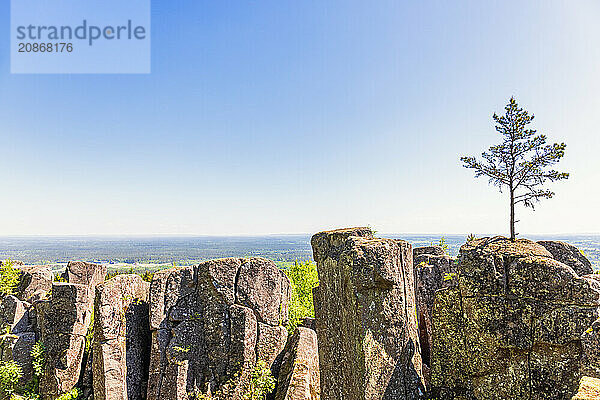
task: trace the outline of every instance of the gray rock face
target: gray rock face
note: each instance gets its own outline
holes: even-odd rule
[[[53,275],[48,266],[19,266],[18,268],[21,272],[19,284],[16,290],[17,297],[23,301],[34,302],[43,298],[52,287]]]
[[[101,265],[83,262],[69,262],[63,277],[69,283],[59,282],[53,282],[50,298],[35,302],[39,338],[45,346],[45,361],[44,372],[40,380],[40,394],[44,400],[53,398],[74,388],[79,379],[85,351],[86,334],[90,326],[94,300],[95,285],[103,282],[106,274],[106,267]]]
[[[275,400],[320,400],[320,392],[319,357],[316,331],[303,327],[298,327],[295,333],[291,336],[286,345],[283,355],[281,368],[279,374],[276,393]]]
[[[572,268],[555,260],[547,250],[539,244],[523,239],[513,242],[503,237],[476,240],[463,245],[460,251],[456,285],[436,292],[433,310],[432,378],[431,383],[440,398],[501,400],[510,399],[538,399],[555,400],[570,399],[576,391],[580,377],[580,361],[583,355],[581,337],[598,317],[600,294],[587,279],[579,277]]]
[[[584,376],[588,376],[593,378],[600,379],[600,318],[592,324],[590,328],[583,333],[581,338],[582,348],[581,374]]]
[[[104,282],[107,273],[107,269],[106,265],[103,265],[80,261],[70,261],[67,265],[66,269],[62,276],[67,282],[72,283],[85,285],[90,287],[94,287]]]
[[[8,333],[0,336],[0,359],[4,361],[15,361],[21,368],[22,372],[22,376],[19,383],[23,385],[33,378],[33,373],[31,351],[35,342],[36,337],[34,332],[22,332],[17,334]]]
[[[59,395],[72,389],[78,380],[85,348],[85,336],[90,324],[92,309],[92,289],[86,285],[56,282],[52,286],[52,295],[50,299],[36,303],[36,308],[42,341],[45,347],[45,369],[40,381],[40,393],[43,399],[53,399]]]
[[[280,324],[287,323],[287,310],[290,293],[290,285],[286,276],[270,261],[260,258],[229,258],[204,262],[195,267],[176,268],[157,272],[153,278],[150,289],[150,325],[152,333],[148,394],[148,400],[172,400],[186,399],[189,393],[207,393],[218,394],[232,400],[241,399],[249,380],[252,369],[259,358],[271,363],[284,347],[287,333]]]
[[[417,399],[423,392],[423,378],[415,304],[412,251],[411,245],[403,241],[373,238],[369,228],[356,228],[317,233],[312,239],[313,254],[317,263],[320,285],[313,290],[314,297],[319,353],[321,396],[324,400]]]
[[[24,386],[33,376],[32,358],[30,353],[36,340],[35,323],[35,313],[30,303],[21,300],[15,296],[9,295],[3,298],[0,303],[0,331],[7,332],[0,337],[0,360],[5,361],[14,361],[21,367],[22,375],[19,384]]]
[[[140,400],[145,398],[146,392],[148,365],[148,357],[150,348],[149,313],[148,301],[150,284],[143,281],[139,275],[132,274],[128,275],[119,275],[96,287],[94,308],[95,312],[93,350],[92,363],[94,396],[94,400]]]
[[[0,330],[3,332],[7,331],[14,334],[24,332],[30,329],[29,310],[30,304],[20,300],[14,296],[10,295],[3,298],[0,304]]]
[[[455,285],[456,280],[457,264],[457,260],[446,255],[433,255],[424,253],[418,256],[414,260],[414,264],[417,311],[421,352],[424,365],[424,375],[428,378],[428,371],[431,365],[430,359],[432,338],[432,321],[431,319],[435,296],[435,294],[438,290]]]
[[[548,251],[551,253],[553,258],[558,261],[571,267],[577,274],[581,276],[594,273],[591,264],[591,263],[576,247],[564,242],[556,241],[538,241],[537,243],[543,246]]]

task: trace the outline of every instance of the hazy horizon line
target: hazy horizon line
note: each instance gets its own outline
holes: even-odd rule
[[[280,233],[267,233],[263,234],[243,233],[219,234],[173,233],[131,233],[121,234],[105,233],[100,234],[96,233],[82,234],[16,234],[0,235],[0,239],[13,238],[107,238],[184,238],[207,237],[260,237],[283,236],[311,236],[322,231],[314,231],[316,232]],[[507,236],[507,234],[499,233],[493,233],[453,232],[449,233],[445,232],[380,232],[375,230],[376,235],[415,236],[421,235],[426,236],[466,236],[473,234],[484,237],[493,236]],[[584,235],[599,236],[600,232],[571,232],[549,233],[533,233],[518,234],[518,237],[535,236],[561,236]]]

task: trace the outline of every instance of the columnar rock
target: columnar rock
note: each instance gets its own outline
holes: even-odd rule
[[[150,344],[148,295],[149,296],[149,283],[143,281],[139,275],[130,274],[128,275],[119,275],[96,287],[94,310],[94,331],[92,365],[94,394],[94,400],[138,400],[145,399],[146,391]]]
[[[44,372],[40,381],[40,393],[43,399],[53,399],[59,395],[72,389],[78,381],[85,348],[86,334],[90,324],[92,309],[92,288],[85,285],[69,283],[55,282],[52,287],[52,294],[50,299],[41,301],[36,304],[41,336],[41,340],[45,347],[45,361]]]
[[[79,379],[86,345],[86,335],[90,326],[93,307],[95,286],[104,281],[106,273],[106,266],[96,264],[80,262],[70,262],[63,276],[69,282],[53,282],[50,297],[35,303],[39,336],[45,348],[45,362],[44,371],[40,381],[40,393],[43,399],[53,399],[57,396],[72,389],[77,383]]]
[[[277,389],[275,400],[320,400],[319,357],[316,332],[311,329],[303,327],[298,327],[294,334],[289,339],[283,353],[282,363],[278,378]]]
[[[12,295],[8,295],[3,298],[0,303],[0,329],[3,333],[0,337],[0,360],[5,361],[14,361],[19,365],[22,371],[22,376],[20,380],[21,385],[26,384],[33,376],[33,372],[31,352],[36,339],[35,313],[31,304]]]
[[[447,255],[434,255],[421,252],[414,260],[415,288],[419,334],[421,349],[421,353],[424,365],[424,374],[427,378],[430,366],[430,358],[432,338],[432,325],[431,318],[435,296],[435,294],[438,290],[454,285],[456,276],[457,266],[456,267],[457,260]]]
[[[229,258],[204,262],[194,267],[175,268],[157,272],[154,276],[150,288],[150,325],[152,334],[148,394],[148,400],[172,400],[187,399],[188,394],[209,393],[234,400],[242,399],[253,369],[259,358],[270,364],[283,349],[288,332],[281,326],[287,322],[287,311],[290,294],[290,284],[288,278],[271,261],[261,258]]]
[[[560,241],[538,241],[537,243],[543,246],[547,251],[551,253],[553,258],[558,261],[571,267],[577,274],[581,276],[594,273],[591,264],[591,263],[581,252],[581,251],[574,246]]]
[[[34,266],[25,265],[16,267],[21,271],[18,288],[17,286],[16,293],[18,298],[24,301],[33,302],[42,299],[51,288],[53,280],[53,275],[48,266]]]
[[[543,246],[527,240],[512,241],[499,237],[476,240],[463,245],[460,251],[456,285],[436,292],[433,311],[432,380],[435,395],[445,399],[483,399],[487,400],[524,399],[562,400],[571,398],[577,390],[580,376],[580,360],[582,356],[581,336],[598,317],[600,294],[587,279],[579,277],[572,268],[555,260]]]
[[[319,275],[319,286],[313,290],[318,341],[321,389],[321,399],[328,400],[418,399],[423,390],[422,368],[416,316],[412,253],[411,245],[404,241],[374,238],[369,228],[354,228],[317,233],[311,241]]]

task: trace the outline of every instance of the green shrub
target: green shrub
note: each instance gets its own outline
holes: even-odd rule
[[[20,366],[16,362],[12,361],[2,361],[0,364],[0,392],[4,397],[8,397],[13,394],[17,386],[19,381],[22,376],[22,371]]]
[[[270,369],[263,360],[259,360],[252,372],[249,390],[244,395],[244,400],[264,400],[268,394],[274,390],[276,381],[272,375]]]
[[[35,376],[39,378],[43,373],[44,369],[45,359],[44,355],[45,349],[43,343],[38,341],[34,345],[31,351],[32,361],[32,365]]]
[[[444,236],[442,236],[439,240],[437,244],[437,246],[441,247],[443,250],[445,254],[449,254],[449,247]],[[431,244],[432,246],[435,245],[433,242]]]
[[[79,389],[75,388],[70,391],[65,393],[64,393],[55,400],[76,400],[80,395]]]
[[[94,329],[95,311],[93,307],[92,310],[90,317],[90,324],[86,333],[85,340],[85,352],[88,353],[91,351],[92,344],[94,332]]]
[[[318,285],[318,277],[316,264],[310,261],[301,262],[297,261],[289,268],[285,272],[290,280],[292,292],[291,297],[291,301],[289,307],[289,322],[287,328],[289,333],[292,334],[300,322],[307,317],[314,317],[314,309],[312,289]]]
[[[0,267],[0,295],[11,295],[15,293],[15,290],[19,283],[20,276],[21,272],[17,269],[13,268],[13,264],[11,260],[5,260]]]

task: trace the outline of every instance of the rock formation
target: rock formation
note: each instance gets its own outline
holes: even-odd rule
[[[21,273],[18,286],[16,292],[19,299],[32,303],[43,298],[47,292],[52,288],[53,276],[48,266],[32,266],[24,265],[16,267],[21,271]]]
[[[581,373],[582,375],[600,379],[600,319],[597,319],[582,335],[581,339],[582,345],[582,350]]]
[[[14,360],[23,370],[22,386],[33,378],[31,349],[38,340],[45,344],[45,361],[39,387],[42,400],[52,400],[76,386],[83,391],[82,400],[187,400],[191,398],[221,400],[245,400],[259,360],[265,362],[277,380],[276,391],[268,394],[267,400],[541,400],[600,399],[600,275],[591,273],[591,264],[576,248],[561,242],[510,241],[500,237],[473,240],[462,246],[458,260],[445,254],[439,245],[413,249],[402,240],[374,238],[369,228],[356,228],[317,233],[311,240],[320,282],[313,292],[316,318],[306,318],[288,339],[286,328],[291,286],[285,274],[272,262],[262,258],[229,258],[203,262],[196,266],[166,269],[155,273],[151,284],[134,275],[119,275],[105,282],[106,266],[72,261],[56,283],[48,266],[16,266],[22,272],[14,294],[0,297],[0,361]]]
[[[45,366],[44,373],[40,381],[40,393],[43,399],[53,399],[59,395],[72,389],[77,382],[84,354],[86,334],[90,325],[92,309],[92,289],[84,285],[60,282],[55,282],[52,287],[52,294],[50,299],[37,302],[36,307],[40,329],[40,339],[45,347]]]
[[[94,296],[95,284],[102,282],[106,273],[106,267],[98,264],[76,262],[68,264],[64,276],[76,282],[53,282],[50,298],[36,302],[37,321],[39,332],[39,338],[45,346],[45,359],[44,372],[40,380],[40,393],[43,399],[54,399],[59,395],[72,389],[78,383],[86,345],[86,335],[90,326]]]
[[[44,297],[51,286],[52,275],[47,267],[39,266],[25,266],[21,263],[15,264],[13,261],[13,267],[21,271],[18,284],[14,291],[15,295],[4,296],[0,303],[0,330],[5,333],[0,336],[0,360],[17,362],[22,371],[21,385],[25,385],[33,376],[31,351],[38,337],[37,322],[34,304]]]
[[[477,240],[463,245],[460,251],[456,286],[440,290],[436,293],[433,311],[432,382],[436,395],[445,399],[544,399],[549,400],[569,399],[577,392],[580,376],[580,361],[582,354],[581,336],[598,317],[598,307],[600,303],[600,292],[594,289],[589,280],[578,276],[571,267],[555,260],[543,246],[527,240],[510,241],[504,238],[497,237]]]
[[[319,357],[316,331],[305,327],[298,327],[294,334],[289,339],[283,353],[282,364],[279,373],[277,388],[277,392],[275,396],[275,400],[320,400]]]
[[[188,394],[209,393],[235,400],[241,399],[250,379],[250,375],[259,357],[269,363],[283,350],[288,332],[281,326],[287,322],[287,310],[290,293],[289,279],[272,262],[261,258],[230,258],[204,262],[194,267],[175,268],[158,272],[154,275],[150,289],[150,326],[152,335],[148,392],[148,400],[172,400],[187,399]]]
[[[149,312],[148,301],[150,284],[143,281],[139,275],[131,274],[129,275],[119,275],[98,286],[96,290],[94,308],[94,332],[92,364],[94,395],[94,400],[145,400],[147,384],[149,344]]]
[[[95,287],[104,282],[107,272],[107,267],[103,265],[79,261],[72,261],[67,264],[67,266],[62,276],[63,280],[70,283],[81,284],[90,287]]]
[[[422,370],[415,305],[412,253],[411,245],[404,241],[374,238],[369,228],[355,228],[317,233],[311,241],[320,281],[318,288],[313,289],[319,352],[321,399],[326,400],[417,399],[423,393]]]
[[[571,267],[578,275],[582,276],[594,273],[590,261],[580,252],[580,250],[570,244],[559,241],[538,241],[537,243],[543,246],[547,251],[551,253],[552,257],[556,260]]]

